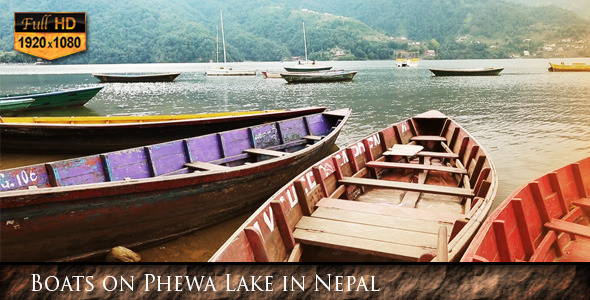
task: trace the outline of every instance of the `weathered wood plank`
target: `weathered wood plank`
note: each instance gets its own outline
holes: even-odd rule
[[[423,146],[415,145],[395,144],[394,146],[387,151],[383,153],[383,155],[396,156],[414,156],[424,148]]]
[[[455,153],[443,152],[422,151],[421,151],[417,153],[416,156],[428,157],[441,158],[455,159],[459,157],[459,155]]]
[[[186,163],[185,162],[184,166],[189,168],[190,169],[200,170],[211,171],[218,171],[227,170],[231,168],[229,167],[206,162],[194,161],[196,162]]]
[[[573,200],[572,203],[573,204],[581,207],[590,208],[590,198],[581,198],[579,199]]]
[[[433,234],[436,234],[441,223],[430,220],[423,220],[385,215],[360,211],[345,210],[329,207],[319,207],[312,215],[312,217],[354,223],[391,228],[409,231],[414,231]],[[451,224],[446,223],[446,226],[451,227]]]
[[[468,189],[452,187],[422,184],[390,181],[373,179],[361,178],[345,177],[338,182],[342,184],[353,185],[371,186],[373,187],[384,188],[399,189],[413,191],[448,195],[466,197],[474,197],[474,194],[472,190]]]
[[[324,137],[313,135],[307,135],[302,138],[310,141],[319,141]]]
[[[417,135],[419,136],[415,136],[410,139],[412,141],[421,142],[425,141],[426,142],[430,141],[439,142],[446,142],[446,138],[441,136],[431,135]]]
[[[543,225],[547,228],[555,230],[561,232],[563,232],[583,237],[590,238],[590,227],[583,225],[557,219],[551,219],[551,222],[546,223]]]
[[[285,152],[284,152],[266,149],[255,148],[251,148],[249,149],[245,149],[244,152],[249,154],[262,155],[278,157],[283,156],[289,154]]]
[[[359,238],[306,230],[300,229],[295,229],[294,236],[297,242],[305,244],[336,249],[372,255],[391,258],[393,259],[407,261],[416,261],[423,253],[433,250],[430,248],[426,248],[407,245],[390,243]]]
[[[458,219],[465,218],[465,214],[458,214],[436,211],[428,211],[412,208],[403,207],[382,203],[371,203],[330,198],[323,198],[315,205],[318,207],[329,207],[344,210],[349,210],[389,216],[399,217],[420,220],[426,220],[442,222],[453,224]]]
[[[451,167],[445,166],[431,165],[408,163],[382,162],[371,161],[366,164],[367,167],[378,168],[398,168],[413,169],[422,170],[437,171],[453,173],[460,174],[467,174],[467,170],[460,168]]]

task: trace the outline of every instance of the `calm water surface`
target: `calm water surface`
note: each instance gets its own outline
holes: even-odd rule
[[[174,83],[119,83],[105,84],[103,90],[83,107],[27,113],[31,116],[109,115],[120,114],[177,114],[300,107],[318,105],[334,109],[348,107],[353,109],[353,115],[338,140],[338,146],[345,146],[391,124],[425,111],[435,109],[447,114],[469,131],[488,151],[497,168],[499,183],[496,205],[522,184],[550,171],[590,155],[590,73],[552,73],[547,71],[549,61],[558,62],[562,60],[528,59],[512,60],[482,60],[422,61],[416,69],[396,69],[393,61],[329,62],[336,68],[359,70],[353,82],[287,85],[283,79],[264,79],[262,75],[243,77],[207,77],[203,74],[210,64],[138,64],[116,65],[0,65],[0,94],[67,89],[100,84],[91,74],[100,73],[183,72]],[[245,214],[225,223],[140,252],[144,261],[206,261],[250,214]],[[505,67],[500,76],[486,77],[434,77],[427,68],[475,68],[480,67]],[[0,169],[65,158],[68,156],[38,156],[0,153]],[[264,63],[238,63],[233,66],[280,71],[284,65],[293,63],[268,62]],[[578,62],[590,63],[590,59],[566,59],[565,63]]]

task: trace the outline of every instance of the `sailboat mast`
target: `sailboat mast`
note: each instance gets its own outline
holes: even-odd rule
[[[222,10],[220,11],[221,23],[222,39],[223,49],[223,53],[224,63],[226,63],[226,49],[225,45],[224,32],[223,19]]]
[[[308,61],[307,49],[306,38],[305,25],[303,21],[303,32],[304,42],[305,56],[306,64]]]
[[[219,28],[220,27],[216,26],[216,61],[218,64],[219,60]]]

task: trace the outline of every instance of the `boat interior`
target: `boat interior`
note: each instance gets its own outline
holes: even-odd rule
[[[316,262],[339,261],[422,261],[458,259],[458,252],[464,245],[458,241],[469,228],[490,200],[489,194],[495,193],[495,178],[490,161],[471,137],[455,123],[440,113],[425,113],[384,130],[332,155],[313,167],[311,171],[297,179],[270,202],[270,206],[261,208],[246,224],[243,231],[248,239],[237,237],[229,241],[211,260],[226,261],[254,260],[259,261],[303,261]],[[244,258],[244,252],[252,252],[252,257]]]
[[[477,241],[478,248],[472,253],[466,253],[464,260],[478,262],[498,261],[519,262],[573,262],[588,261],[590,257],[590,157],[579,162],[567,166],[531,182],[515,192],[490,217],[491,222],[486,222],[482,228],[483,235]]]
[[[0,191],[79,185],[183,174],[198,172],[202,173],[231,170],[231,168],[248,164],[253,164],[277,157],[287,156],[319,141],[334,130],[342,122],[344,115],[336,113],[325,112],[296,118],[263,124],[245,128],[164,143],[101,154],[11,169],[0,172]]]

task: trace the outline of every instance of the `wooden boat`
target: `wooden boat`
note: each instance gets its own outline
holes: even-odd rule
[[[297,109],[260,111],[225,112],[204,114],[135,116],[91,116],[69,117],[23,117],[3,118],[0,122],[0,147],[3,153],[7,152],[26,153],[79,153],[90,154],[117,150],[191,137],[248,126],[287,119],[324,111],[326,107],[310,107]]]
[[[503,201],[484,223],[467,250],[461,261],[468,262],[590,262],[590,156],[580,161],[566,166],[532,181],[519,188]]]
[[[357,73],[357,71],[335,70],[334,71],[330,70],[331,71],[305,72],[293,72],[281,73],[281,76],[289,83],[301,83],[324,82],[351,81]]]
[[[303,31],[304,45],[305,59],[305,63],[302,64],[301,61],[298,61],[298,64],[293,66],[284,67],[284,69],[288,72],[307,72],[324,71],[329,70],[333,67],[329,66],[323,65],[316,65],[315,61],[309,63],[308,58],[306,38],[306,36],[305,25],[303,21]]]
[[[0,101],[0,116],[7,116],[16,115],[24,110],[29,107],[31,103],[35,101],[33,98],[29,98],[25,99],[20,99],[8,100]]]
[[[393,125],[355,143],[320,161],[297,176],[272,196],[249,218],[211,258],[211,262],[318,261],[401,261],[458,260],[490,209],[496,193],[498,182],[494,166],[485,150],[462,128],[452,120],[439,112],[430,111]]]
[[[148,82],[171,82],[175,80],[181,73],[167,73],[165,74],[140,74],[130,75],[124,74],[120,75],[108,74],[93,74],[94,77],[98,78],[101,82],[106,83],[125,83]]]
[[[405,52],[401,51],[403,52],[397,52],[395,53],[396,57],[396,66],[401,68],[412,67],[417,67],[420,61],[419,54],[418,52]]]
[[[434,75],[439,76],[494,76],[498,75],[504,68],[479,68],[477,69],[429,69]]]
[[[350,114],[350,109],[342,109],[181,140],[107,153],[0,171],[0,240],[2,247],[0,258],[2,262],[25,261],[67,260],[103,253],[116,246],[134,247],[172,237],[231,218],[259,205],[292,178],[293,171],[298,173],[332,152],[335,141]]]
[[[98,93],[104,86],[96,86],[94,87],[89,87],[76,89],[56,91],[51,92],[35,93],[12,95],[5,95],[0,98],[0,103],[8,100],[28,99],[31,98],[36,99],[27,107],[26,111],[60,107],[79,106],[84,105]]]
[[[262,71],[263,76],[267,79],[269,78],[278,79],[282,79],[282,77],[279,72],[267,71]]]
[[[589,65],[585,63],[577,63],[567,64],[567,65],[562,62],[561,64],[554,64],[550,62],[550,67],[548,70],[552,72],[590,72],[590,65]]]
[[[214,67],[206,71],[204,75],[211,76],[253,76],[257,74],[257,69],[240,69],[225,65],[226,66],[220,66]],[[224,64],[227,64],[226,57],[226,51],[224,33],[223,18],[222,11],[220,11],[221,26],[222,36],[223,50],[223,54]]]
[[[212,68],[206,71],[205,74],[209,76],[253,76],[257,74],[257,69],[247,69],[235,68],[228,66],[220,66],[222,67]]]

